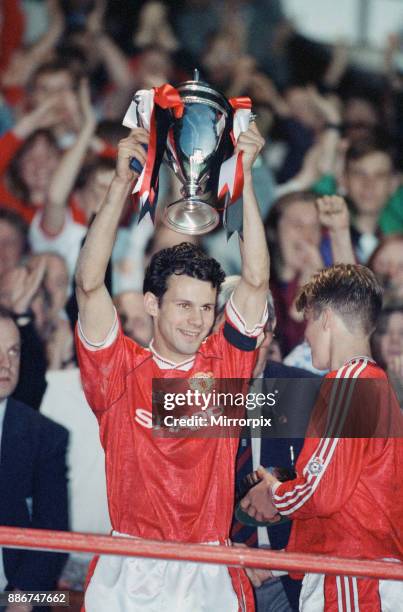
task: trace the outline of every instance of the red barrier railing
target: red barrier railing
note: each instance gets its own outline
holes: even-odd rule
[[[394,580],[403,580],[403,563],[343,558],[301,553],[291,553],[242,547],[212,546],[197,544],[188,544],[79,533],[5,527],[0,527],[0,546],[12,548],[25,548],[41,550],[72,552],[82,552],[187,561],[220,564],[245,567],[255,567],[288,571],[296,573],[315,573],[337,575],[349,575],[360,577]]]

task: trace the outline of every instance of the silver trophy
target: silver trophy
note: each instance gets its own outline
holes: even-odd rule
[[[232,126],[233,111],[227,99],[221,94],[199,79],[199,71],[195,70],[194,80],[181,83],[177,89],[184,104],[184,111],[181,118],[174,118],[167,143],[165,161],[182,183],[181,193],[183,197],[165,208],[163,219],[164,224],[179,233],[199,235],[207,233],[216,227],[219,222],[219,214],[217,210],[217,189],[220,166],[228,154],[228,147],[230,143],[229,132]]]

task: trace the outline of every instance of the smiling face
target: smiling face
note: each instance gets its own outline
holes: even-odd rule
[[[20,337],[18,329],[14,322],[10,319],[0,318],[0,401],[7,398],[13,393],[18,381],[20,361]]]
[[[51,178],[59,162],[59,151],[49,141],[44,135],[38,135],[34,140],[30,148],[22,156],[20,162],[20,173],[30,192],[34,192],[38,190],[43,191],[47,191]]]
[[[66,69],[55,70],[57,71],[44,72],[36,78],[31,97],[32,104],[35,108],[46,101],[51,96],[59,96],[61,104],[64,96],[74,92],[74,80],[72,74]]]
[[[381,151],[374,151],[358,160],[350,161],[347,166],[345,174],[345,185],[349,196],[355,205],[359,213],[364,214],[375,214],[380,212],[395,189],[395,182],[392,162],[389,156],[385,153]]]
[[[163,357],[177,363],[196,353],[203,341],[209,333],[214,322],[216,297],[216,290],[210,282],[200,280],[184,275],[171,275],[168,280],[167,289],[159,303],[155,295],[149,292],[145,296],[145,306],[148,313],[153,317],[154,333],[154,345],[157,352]]]

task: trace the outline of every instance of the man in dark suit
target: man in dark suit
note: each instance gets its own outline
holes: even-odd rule
[[[64,428],[10,397],[16,387],[19,375],[21,342],[19,331],[11,313],[0,307],[0,525],[43,529],[68,530],[68,518],[66,456],[68,433]],[[0,591],[44,591],[55,590],[60,573],[66,559],[66,554],[0,548]],[[16,612],[28,612],[42,609],[20,604],[9,608]]]

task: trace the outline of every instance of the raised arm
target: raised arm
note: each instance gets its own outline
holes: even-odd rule
[[[47,0],[47,4],[49,19],[49,24],[45,33],[31,46],[14,55],[5,72],[2,76],[2,83],[3,87],[24,87],[28,82],[35,70],[41,63],[46,61],[54,50],[59,39],[63,33],[64,25],[64,16],[59,0]]]
[[[130,159],[135,157],[143,166],[146,160],[146,153],[140,143],[148,144],[148,134],[143,128],[131,131],[131,135],[119,142],[118,156],[115,174],[104,201],[88,232],[86,240],[79,257],[76,275],[76,291],[81,328],[86,338],[93,343],[102,343],[112,328],[114,321],[114,308],[112,300],[104,284],[106,270],[112,251],[121,215],[133,181],[137,176],[129,167]]]
[[[316,200],[320,223],[323,227],[327,228],[331,242],[333,261],[334,264],[341,263],[350,263],[355,264],[356,260],[351,239],[350,226],[350,217],[346,202],[341,196],[325,196]]]
[[[92,37],[93,43],[98,52],[99,56],[103,62],[108,74],[109,80],[119,88],[128,89],[133,87],[133,77],[129,65],[128,59],[105,30],[104,23],[106,7],[106,0],[96,0],[94,4],[94,8],[87,18],[86,28]]]
[[[251,172],[253,164],[264,144],[264,140],[258,131],[255,124],[252,124],[248,130],[240,135],[237,146],[238,151],[243,151],[242,159],[244,175],[243,204],[243,240],[240,244],[242,260],[242,268],[241,279],[234,293],[234,305],[245,322],[247,330],[250,331],[260,323],[265,307],[268,289],[269,277],[269,257],[264,228],[254,191]]]
[[[54,96],[49,98],[34,110],[23,115],[17,122],[11,130],[3,134],[0,138],[0,176],[6,172],[10,163],[18,150],[22,145],[26,139],[39,129],[46,129],[53,126],[61,119],[61,115],[60,111],[57,107],[57,101]]]
[[[79,97],[83,123],[75,143],[62,157],[57,168],[52,177],[49,189],[47,200],[44,207],[41,224],[44,230],[50,234],[54,235],[59,233],[63,227],[65,219],[67,202],[76,180],[84,158],[90,145],[96,126],[96,119],[91,104],[88,82],[84,79],[80,84]]]
[[[336,165],[338,160],[339,148],[341,137],[342,118],[341,115],[340,104],[335,96],[324,96],[319,93],[316,88],[310,87],[308,90],[311,101],[316,111],[324,123],[319,142],[319,148],[320,152],[318,162],[318,169],[321,175],[336,174]]]

